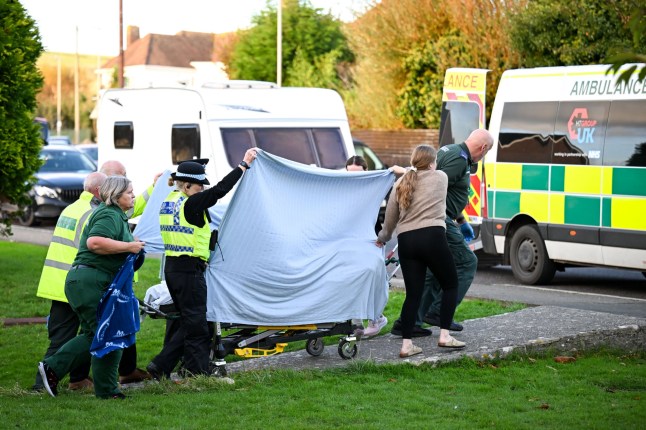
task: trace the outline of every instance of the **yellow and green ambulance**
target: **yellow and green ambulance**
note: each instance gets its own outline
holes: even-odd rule
[[[570,265],[582,265],[634,269],[646,274],[646,81],[639,82],[635,75],[628,83],[618,83],[616,75],[607,74],[608,65],[593,65],[509,70],[502,75],[489,123],[489,130],[494,138],[494,146],[484,160],[487,209],[479,231],[485,253],[501,255],[504,264],[510,264],[516,279],[527,284],[549,283],[557,269]]]

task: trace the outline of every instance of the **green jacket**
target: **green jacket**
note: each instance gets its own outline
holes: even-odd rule
[[[437,157],[437,169],[442,171],[448,175],[448,187],[446,203],[446,212],[448,217],[455,220],[462,212],[468,203],[470,188],[470,169],[473,162],[468,148],[465,143],[442,146],[439,150]]]

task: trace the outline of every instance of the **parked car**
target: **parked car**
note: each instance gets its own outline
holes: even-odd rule
[[[370,147],[363,142],[353,138],[353,142],[356,155],[362,156],[366,161],[368,165],[368,170],[381,170],[389,168]]]
[[[64,208],[78,199],[83,190],[83,182],[87,175],[96,170],[96,166],[90,158],[81,151],[70,146],[56,145],[48,145],[41,149],[40,157],[44,160],[44,163],[36,174],[37,182],[28,193],[32,203],[24,208],[18,221],[21,225],[28,226],[38,224],[41,219],[56,219]]]
[[[47,142],[50,145],[71,145],[72,143],[70,137],[62,135],[57,135],[53,136],[49,136]]]
[[[76,148],[82,151],[92,159],[97,167],[98,165],[98,145],[94,143],[89,143],[85,144],[80,144],[73,146]]]
[[[368,170],[383,170],[389,168],[378,156],[372,149],[363,142],[353,138],[353,142],[356,155],[362,156],[365,159],[368,166]],[[378,217],[378,221],[380,224],[384,223],[386,206],[389,193],[381,204]]]

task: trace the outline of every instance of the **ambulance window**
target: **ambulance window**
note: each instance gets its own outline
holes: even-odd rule
[[[595,102],[584,101],[586,102],[561,102],[555,128],[555,136],[552,162],[556,164],[597,165],[602,165],[603,148],[610,102],[603,101]]]
[[[440,138],[439,145],[440,147],[451,144],[464,142],[471,132],[479,128],[480,109],[477,103],[449,101],[443,102],[442,106],[440,130]]]
[[[631,166],[646,167],[646,100],[631,100],[629,101],[613,101],[611,104],[603,154],[603,164],[611,166]]]
[[[134,142],[134,131],[132,122],[115,122],[114,127],[114,147],[122,149],[132,149]]]
[[[551,163],[554,124],[558,106],[558,102],[509,102],[504,105],[500,128],[497,155],[497,161],[527,163]]]
[[[180,162],[197,158],[200,158],[200,129],[198,124],[174,124],[172,127],[171,142],[171,149],[172,163],[176,165]]]
[[[317,161],[306,129],[268,129],[260,128],[255,130],[255,136],[258,147],[272,154],[298,162],[310,165],[316,165]]]
[[[253,130],[250,129],[234,128],[222,129],[221,133],[225,151],[230,166],[236,166],[243,160],[245,152],[250,148],[254,146],[253,135]]]
[[[344,167],[347,157],[340,131],[338,128],[323,128],[312,130],[314,141],[320,162],[320,167],[331,169],[340,169]]]

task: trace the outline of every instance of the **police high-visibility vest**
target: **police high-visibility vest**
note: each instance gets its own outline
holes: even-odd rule
[[[84,191],[80,196],[78,200],[65,208],[58,219],[48,251],[38,287],[36,296],[63,302],[67,302],[64,290],[66,277],[77,254],[81,235],[88,219],[91,214],[98,205],[92,202],[94,196],[90,192]]]
[[[172,191],[163,203],[160,209],[160,224],[161,234],[165,249],[165,255],[174,257],[185,255],[198,257],[208,262],[210,254],[209,247],[210,233],[210,228],[205,215],[205,223],[203,227],[198,227],[189,223],[185,218],[184,213],[184,205],[188,197],[185,193],[178,191]]]

